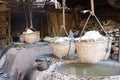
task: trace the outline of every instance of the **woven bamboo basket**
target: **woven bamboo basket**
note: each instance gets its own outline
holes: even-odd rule
[[[75,47],[74,42],[70,42],[72,43],[70,45],[69,41],[65,41],[63,42],[52,42],[51,45],[53,52],[53,53],[56,57],[60,58],[64,57],[68,55],[73,55],[75,51]]]
[[[30,43],[30,44],[34,43],[39,42],[40,38],[40,32],[39,31],[35,31],[35,32],[27,34],[24,34],[24,39],[26,43]]]
[[[96,63],[101,60],[103,59],[106,54],[107,44],[108,46],[108,41],[106,40],[107,41],[102,41],[88,42],[84,42],[80,41],[82,42],[76,41],[75,44],[76,50],[79,57],[80,62],[85,63]]]
[[[24,36],[24,34],[21,34],[20,36],[19,34],[19,38],[20,42],[24,42],[25,41]]]

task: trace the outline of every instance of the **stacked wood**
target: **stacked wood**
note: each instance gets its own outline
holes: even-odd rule
[[[114,29],[108,32],[111,37],[113,37],[112,47],[111,52],[111,58],[112,60],[116,60],[117,61],[118,60],[119,52],[119,29]]]
[[[11,34],[10,21],[10,9],[5,6],[7,5],[2,5],[4,4],[0,5],[0,47],[5,47],[3,46],[7,45],[11,43]]]
[[[6,40],[4,39],[0,39],[0,48],[3,48],[6,44]]]

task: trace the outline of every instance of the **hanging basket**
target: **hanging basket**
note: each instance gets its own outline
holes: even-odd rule
[[[75,51],[75,47],[74,42],[71,42],[71,45],[69,41],[65,41],[63,42],[52,42],[51,45],[53,52],[53,54],[59,58],[61,57],[61,58],[66,56],[69,55],[73,55],[73,54]]]
[[[34,43],[39,42],[40,38],[40,32],[39,31],[35,31],[35,32],[27,34],[24,34],[24,39],[26,43],[30,43],[30,44]]]
[[[82,42],[76,41],[75,44],[76,50],[79,57],[80,62],[85,63],[96,63],[101,60],[105,57],[107,50],[106,52],[108,44],[108,43],[107,39],[106,41],[102,41],[88,42],[84,42],[80,41]]]

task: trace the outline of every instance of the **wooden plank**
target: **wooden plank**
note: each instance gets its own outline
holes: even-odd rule
[[[1,15],[0,21],[1,19],[0,24],[1,22],[0,27],[0,37],[3,38],[4,37],[6,41],[3,43],[5,43],[4,46],[10,44],[11,42],[11,23],[10,19],[11,21],[10,16],[10,10],[11,9],[7,8],[3,10],[1,8],[0,11],[0,17]],[[8,18],[8,20],[5,19]],[[2,20],[3,20],[3,21],[2,22]],[[7,23],[7,24],[6,25],[6,23]],[[0,38],[0,40],[1,40],[1,39]]]

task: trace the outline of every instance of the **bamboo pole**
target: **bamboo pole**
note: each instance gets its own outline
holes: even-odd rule
[[[62,0],[63,8],[62,10],[63,14],[62,12],[63,16],[63,27],[65,27],[65,7],[66,5],[65,4],[66,0]]]
[[[26,23],[25,21],[26,25],[26,29],[28,29],[28,13],[26,12],[27,8],[26,10],[26,4],[24,4],[24,8],[25,18]]]
[[[91,14],[94,15],[94,0],[91,0]]]

